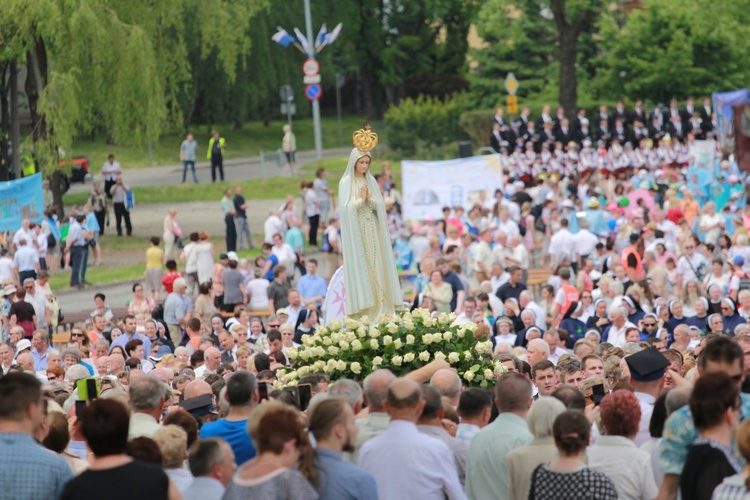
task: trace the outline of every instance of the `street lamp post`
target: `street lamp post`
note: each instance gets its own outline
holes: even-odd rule
[[[303,66],[305,89],[305,97],[312,102],[312,108],[314,132],[314,141],[317,159],[322,159],[322,137],[319,100],[322,94],[320,83],[319,65],[317,63],[316,57],[324,47],[334,42],[341,31],[342,23],[338,24],[332,32],[328,33],[324,23],[316,39],[314,38],[310,2],[310,0],[304,0],[305,19],[307,36],[303,35],[298,28],[294,29],[296,39],[285,30],[279,26],[277,33],[272,36],[272,40],[285,47],[293,45],[308,57]]]

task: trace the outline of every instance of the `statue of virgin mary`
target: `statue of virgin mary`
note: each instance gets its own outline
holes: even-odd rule
[[[365,316],[375,319],[385,315],[392,316],[403,307],[403,299],[388,230],[385,204],[377,182],[369,170],[372,159],[370,152],[378,142],[377,135],[368,127],[353,133],[354,147],[350,155],[347,168],[339,184],[339,207],[344,264],[346,307],[347,316],[354,318]]]

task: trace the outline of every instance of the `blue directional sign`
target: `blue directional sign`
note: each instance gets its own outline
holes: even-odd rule
[[[322,87],[318,84],[310,84],[305,87],[305,94],[306,98],[310,101],[315,101],[319,99],[322,95]]]

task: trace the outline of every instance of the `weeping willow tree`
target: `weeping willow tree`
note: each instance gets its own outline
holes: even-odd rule
[[[191,94],[197,64],[202,60],[212,58],[214,71],[233,82],[244,56],[249,54],[251,42],[249,34],[252,16],[265,5],[265,0],[0,0],[0,29],[0,66],[10,62],[25,66],[27,71],[25,90],[28,101],[32,131],[24,145],[33,149],[35,162],[42,172],[53,177],[51,184],[56,205],[62,209],[58,165],[62,151],[70,150],[75,136],[99,130],[106,130],[110,141],[117,144],[142,145],[149,140],[157,140],[164,128],[181,123],[184,115],[183,109]]]

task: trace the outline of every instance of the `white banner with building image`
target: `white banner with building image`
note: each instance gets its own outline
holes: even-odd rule
[[[467,210],[476,203],[485,204],[482,200],[492,200],[496,189],[503,187],[503,178],[500,163],[500,155],[496,154],[441,161],[402,161],[402,211],[404,219],[412,221],[423,220],[431,215],[435,220],[443,218],[442,210],[444,206],[462,206]]]

